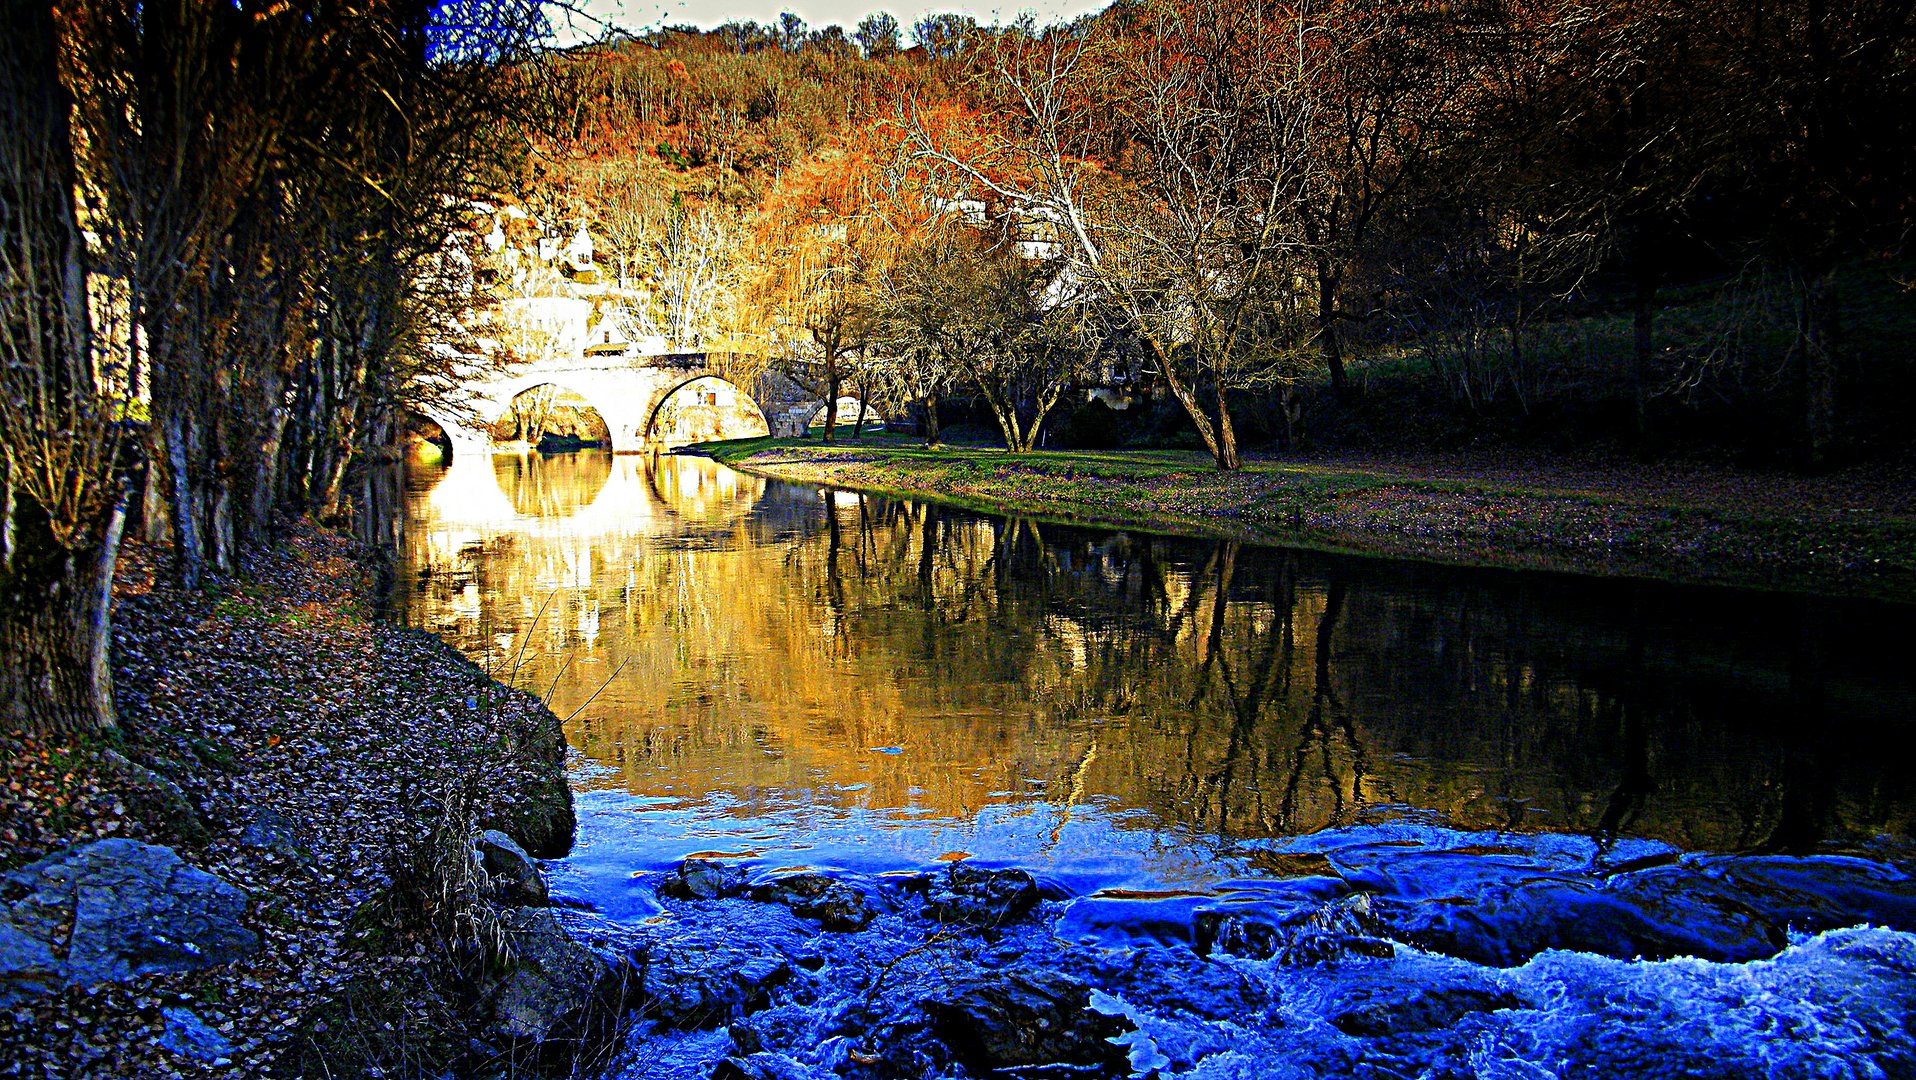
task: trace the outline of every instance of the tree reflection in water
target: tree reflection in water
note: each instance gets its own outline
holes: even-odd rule
[[[612,456],[609,452],[588,450],[552,455],[535,452],[493,455],[491,462],[498,485],[510,500],[516,513],[529,518],[566,518],[591,505],[605,485],[611,473]]]
[[[570,739],[597,767],[586,784],[743,823],[748,834],[788,843],[835,814],[860,813],[860,842],[914,851],[913,830],[942,831],[924,844],[1027,845],[1057,860],[1095,860],[1112,831],[1146,837],[1168,863],[1231,850],[1240,842],[1419,811],[1469,829],[1543,829],[1656,837],[1693,850],[1786,849],[1910,830],[1912,784],[1880,748],[1908,732],[1916,688],[1895,644],[1916,639],[1908,609],[1747,593],[1451,568],[1078,528],[979,515],[919,503],[756,480],[694,456],[492,463],[509,500],[463,498],[458,466],[415,475],[410,557],[423,574],[406,600],[413,618],[475,653],[524,648],[522,683],[552,690],[552,707],[563,717],[617,676],[570,724]],[[1072,828],[1094,818],[1105,829],[1074,845]]]

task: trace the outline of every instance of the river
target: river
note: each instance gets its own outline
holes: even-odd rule
[[[1018,967],[1066,972],[1120,1028],[1118,1075],[1269,1076],[1374,1075],[1765,1075],[1891,1075],[1916,1065],[1904,992],[1916,1000],[1916,887],[1909,882],[1916,779],[1898,748],[1916,727],[1916,608],[1846,600],[1432,565],[1045,524],[755,478],[688,454],[646,458],[584,453],[416,465],[409,476],[404,610],[565,717],[581,824],[575,853],[549,866],[554,894],[615,939],[691,926],[701,947],[831,942],[820,968],[869,991],[881,966],[907,998],[924,955],[949,951],[925,986],[1012,947]],[[787,1032],[741,1035],[725,1024],[639,1024],[626,1075],[705,1076],[727,1054],[766,1075],[1055,1075],[958,1048],[921,1000],[919,1029],[852,993],[794,992],[804,974],[729,1018]],[[739,865],[756,883],[819,872],[870,891],[883,915],[865,934],[829,935],[743,899],[692,909],[657,892],[689,856]],[[954,864],[1031,873],[1046,896],[1030,928],[955,943],[890,894]],[[1823,1000],[1820,980],[1872,994],[1875,1005]],[[1206,989],[1222,966],[1263,991]],[[1151,956],[1157,981],[1112,972]],[[1664,1008],[1704,1033],[1676,1033]]]

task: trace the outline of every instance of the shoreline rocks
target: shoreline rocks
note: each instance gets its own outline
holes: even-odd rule
[[[492,1033],[507,1043],[535,1048],[540,1055],[550,1054],[554,1044],[583,1042],[592,1039],[617,1009],[623,988],[616,966],[576,939],[559,921],[552,908],[515,907],[496,913],[503,945],[491,959],[477,989]]]
[[[10,864],[0,899],[0,1072],[89,1080],[137,1076],[486,1075],[509,1041],[492,1029],[494,1006],[520,1021],[542,990],[556,1000],[583,955],[521,912],[546,912],[536,860],[569,851],[575,824],[562,723],[532,695],[504,686],[436,635],[375,620],[375,557],[346,538],[294,524],[281,554],[207,590],[179,590],[158,567],[165,552],[133,542],[123,551],[115,600],[114,676],[121,728],[110,742],[0,737],[16,785],[0,795]],[[564,1070],[581,1042],[564,1010],[542,1027],[550,1048],[510,1047],[510,1059]],[[502,916],[528,944],[518,959],[485,956],[481,944]],[[519,851],[474,851],[465,844],[481,824],[497,828]],[[116,849],[147,871],[81,865]],[[63,884],[39,879],[62,865]]]
[[[540,907],[549,905],[549,893],[543,871],[525,850],[509,836],[497,830],[482,830],[472,843],[472,851],[483,880],[483,890],[494,900],[503,905]]]

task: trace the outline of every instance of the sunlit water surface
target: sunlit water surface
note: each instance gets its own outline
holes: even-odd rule
[[[697,457],[580,455],[466,460],[412,472],[403,603],[412,618],[547,700],[567,724],[581,819],[577,852],[553,867],[557,893],[620,920],[658,911],[647,876],[695,853],[733,853],[761,870],[804,866],[882,875],[964,858],[1027,868],[1074,895],[1246,890],[1299,856],[1283,838],[1385,822],[1581,837],[1598,854],[1635,839],[1693,852],[1794,852],[1897,843],[1911,833],[1916,781],[1897,752],[1912,732],[1916,614],[1904,607],[1759,593],[1456,568],[1041,524],[756,478]]]

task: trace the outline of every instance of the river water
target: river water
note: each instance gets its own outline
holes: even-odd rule
[[[1036,523],[750,477],[699,457],[578,455],[467,460],[411,472],[403,599],[409,617],[546,700],[567,723],[580,819],[577,850],[549,867],[556,896],[602,926],[637,933],[711,922],[656,891],[687,857],[727,860],[763,881],[813,870],[868,888],[887,914],[865,935],[821,935],[841,976],[902,963],[901,994],[929,935],[885,891],[953,863],[1030,871],[1047,895],[1033,930],[988,934],[982,950],[1017,948],[1018,964],[1067,970],[1128,1027],[1125,1070],[1162,1075],[1911,1075],[1916,889],[1909,881],[1916,781],[1902,747],[1916,728],[1916,608],[1800,596],[1449,567]],[[626,1074],[706,1076],[720,1056],[759,1062],[743,1075],[984,1075],[988,1066],[907,1031],[890,1058],[846,1033],[910,1026],[814,989],[768,1011],[800,1011],[755,1057],[725,1023],[640,1025]],[[745,938],[815,940],[803,921],[769,924],[743,901],[729,917]],[[1299,961],[1299,927],[1369,944]],[[1261,997],[1196,989],[1222,965],[1263,988]],[[1146,955],[1159,971],[1208,966],[1154,983],[1110,970]],[[1362,989],[1379,979],[1422,995],[1409,1007]]]

